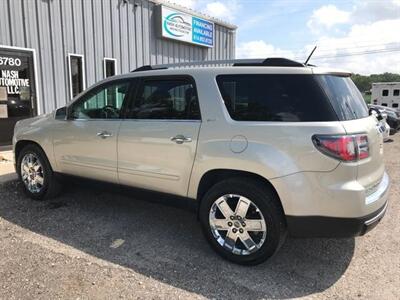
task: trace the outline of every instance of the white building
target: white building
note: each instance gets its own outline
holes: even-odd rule
[[[400,101],[400,82],[382,82],[380,83],[373,83],[371,93],[371,103],[375,104],[394,108],[399,109]]]

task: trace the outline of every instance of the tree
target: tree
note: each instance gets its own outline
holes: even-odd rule
[[[372,83],[377,82],[400,82],[400,74],[389,73],[385,72],[387,73],[379,74],[371,74],[370,76],[366,76],[358,74],[353,74],[352,77],[351,77],[355,84],[362,93],[368,92],[370,91],[372,87]]]

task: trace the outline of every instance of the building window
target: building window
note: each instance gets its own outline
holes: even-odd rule
[[[399,96],[400,94],[400,89],[394,89],[393,92],[393,96]]]
[[[386,106],[387,107],[388,106],[387,103],[382,103],[382,106]]]
[[[80,93],[85,89],[84,67],[84,59],[82,55],[73,54],[69,54],[68,56],[69,68],[70,86],[70,90],[71,98],[73,98]]]
[[[104,58],[104,77],[107,78],[116,75],[116,59],[112,58]]]
[[[383,89],[385,90],[382,90],[382,96],[385,96],[383,97],[388,96],[389,92],[387,89]]]
[[[397,103],[392,103],[392,107],[394,108],[398,108],[399,106],[399,104]]]

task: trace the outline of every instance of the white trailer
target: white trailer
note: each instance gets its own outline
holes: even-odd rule
[[[371,98],[371,103],[373,104],[385,106],[397,109],[400,109],[400,82],[380,82],[378,83],[372,83]]]

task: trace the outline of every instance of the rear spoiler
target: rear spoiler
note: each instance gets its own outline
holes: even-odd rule
[[[324,74],[338,76],[345,77],[349,77],[353,74],[352,73],[345,70],[335,69],[325,68],[320,67],[316,68],[311,68],[313,74]]]

